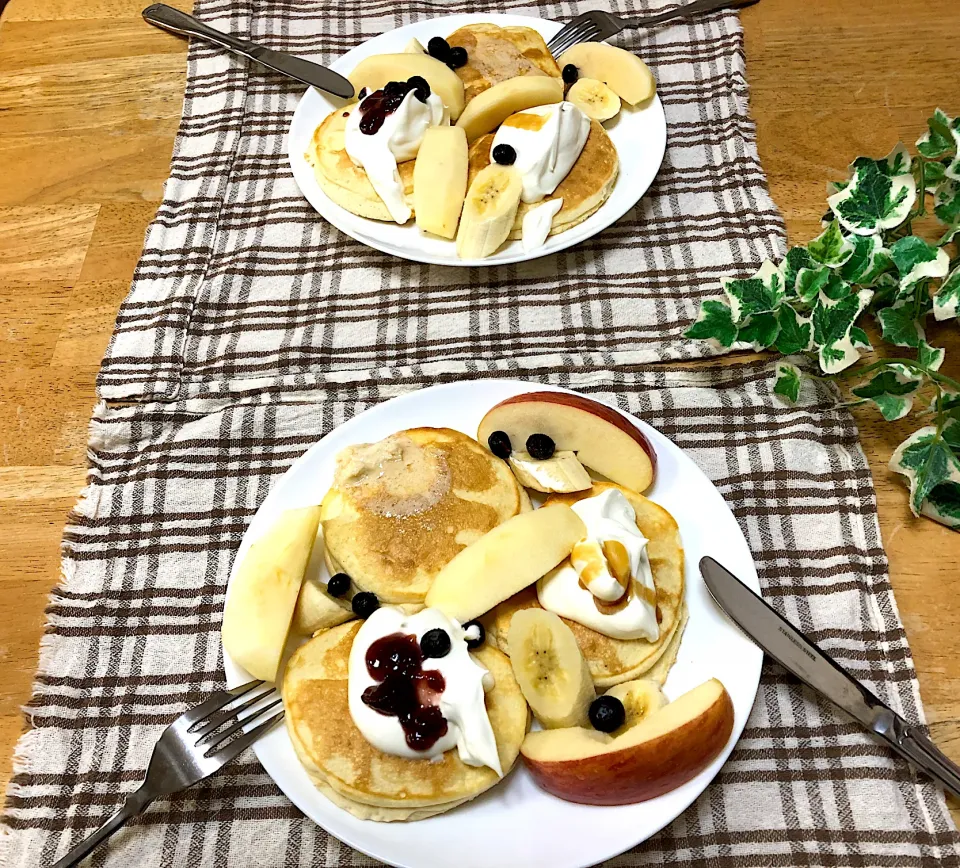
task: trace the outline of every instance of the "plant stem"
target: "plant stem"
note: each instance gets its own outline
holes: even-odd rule
[[[917,196],[918,196],[916,216],[921,216],[925,215],[926,178],[925,180],[925,168],[926,160],[920,155],[918,155],[919,165],[919,179]]]
[[[960,382],[952,378],[919,364],[916,360],[901,358],[887,358],[865,366],[861,368],[851,368],[832,375],[820,375],[803,372],[803,376],[808,376],[814,379],[827,380],[838,378],[846,378],[856,375],[864,375],[874,370],[893,364],[903,365],[916,373],[922,374],[930,378],[934,383],[947,385],[960,392]]]

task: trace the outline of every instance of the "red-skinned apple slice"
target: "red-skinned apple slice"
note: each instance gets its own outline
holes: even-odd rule
[[[676,788],[696,776],[721,752],[731,735],[734,717],[732,702],[724,686],[717,679],[711,679],[658,710],[618,736],[612,737],[588,728],[576,727],[530,732],[522,744],[521,753],[534,778],[543,789],[565,800],[592,805],[619,805],[646,801]]]
[[[656,452],[642,432],[626,417],[609,407],[586,397],[564,392],[541,391],[521,394],[505,400],[488,411],[479,426],[478,440],[486,446],[490,433],[503,430],[509,436],[514,450],[522,451],[529,436],[536,432],[552,437],[557,450],[573,450],[582,464],[611,480],[632,490],[643,493],[653,481],[656,469]]]

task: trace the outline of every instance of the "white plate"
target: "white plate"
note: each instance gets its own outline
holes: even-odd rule
[[[492,256],[481,260],[457,259],[454,242],[424,235],[412,222],[404,226],[372,220],[355,215],[331,201],[316,182],[313,171],[304,156],[316,128],[329,113],[345,104],[343,100],[310,88],[306,91],[295,112],[288,135],[288,154],[293,174],[300,189],[312,206],[327,220],[347,235],[371,247],[395,256],[421,262],[456,266],[497,265],[530,260],[568,248],[600,232],[624,215],[646,193],[660,166],[666,149],[666,122],[659,96],[643,109],[633,109],[625,104],[619,116],[607,129],[620,155],[620,171],[612,193],[600,209],[579,225],[547,240],[542,247],[531,253],[524,252],[520,241],[509,242]],[[417,38],[424,44],[435,35],[447,35],[467,24],[485,22],[506,26],[527,26],[538,30],[548,41],[562,26],[557,22],[515,15],[495,14],[460,14],[429,19],[382,34],[351,50],[331,64],[332,69],[347,76],[362,59],[372,55],[401,52],[410,39]]]
[[[714,675],[727,686],[736,712],[732,738],[720,756],[698,776],[676,790],[644,803],[615,807],[584,806],[563,801],[540,791],[520,762],[506,780],[477,799],[438,817],[411,823],[380,823],[359,820],[331,803],[315,789],[296,756],[285,727],[277,727],[257,743],[254,750],[268,773],[298,808],[334,836],[369,855],[401,868],[478,868],[549,865],[553,868],[578,868],[599,863],[647,839],[679,815],[702,792],[721,767],[742,732],[758,689],[762,652],[736,629],[713,603],[696,567],[702,555],[713,555],[758,593],[759,585],[750,551],[737,523],[718,491],[691,459],[661,433],[631,416],[654,446],[658,460],[657,478],[648,495],[669,510],[679,523],[686,558],[686,596],[690,616],[677,661],[664,688],[671,700]],[[376,441],[399,430],[420,426],[450,427],[474,436],[486,410],[510,396],[544,386],[505,379],[455,383],[428,388],[375,406],[330,433],[297,460],[273,488],[254,517],[237,554],[234,567],[242,561],[252,541],[265,532],[283,511],[316,503],[332,482],[336,452],[351,444]],[[251,678],[224,653],[228,686],[236,686]]]

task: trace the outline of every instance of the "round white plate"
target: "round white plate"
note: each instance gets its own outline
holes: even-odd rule
[[[299,809],[334,836],[377,859],[404,868],[478,868],[549,865],[553,868],[579,868],[601,862],[647,839],[679,815],[707,786],[728,756],[743,729],[758,689],[762,652],[736,629],[715,605],[696,568],[701,556],[711,554],[758,593],[759,587],[751,553],[737,523],[718,491],[691,459],[661,433],[631,416],[654,446],[658,460],[657,479],[647,494],[670,511],[678,521],[686,554],[686,597],[690,616],[677,659],[664,688],[671,700],[715,675],[727,686],[736,712],[732,738],[720,756],[698,776],[676,790],[644,803],[615,807],[584,806],[563,801],[539,790],[520,761],[506,780],[473,801],[437,817],[412,823],[381,823],[359,820],[331,803],[315,789],[298,760],[285,728],[278,726],[256,744],[255,751],[266,771]],[[251,522],[233,565],[241,563],[252,541],[264,533],[284,510],[315,504],[332,483],[336,453],[350,444],[375,441],[402,429],[425,426],[454,428],[475,437],[481,418],[490,407],[515,394],[548,387],[510,380],[485,380],[436,386],[390,400],[354,417],[310,448],[275,485]],[[224,653],[228,686],[236,686],[251,678]]]
[[[625,104],[618,118],[606,127],[620,155],[620,171],[611,195],[601,208],[578,226],[552,237],[539,249],[530,253],[525,252],[520,241],[508,242],[493,256],[480,260],[458,260],[454,242],[424,235],[413,222],[403,226],[359,217],[331,201],[316,182],[313,171],[304,156],[316,128],[331,111],[344,105],[346,101],[311,88],[306,91],[295,112],[288,135],[288,154],[294,177],[301,191],[317,212],[341,231],[366,245],[395,256],[421,262],[456,266],[497,265],[530,260],[568,248],[600,232],[624,215],[646,192],[660,167],[666,149],[666,122],[659,96],[642,109],[633,109]],[[507,26],[527,26],[538,30],[548,41],[562,26],[557,22],[523,16],[500,14],[460,14],[429,19],[382,34],[354,48],[331,64],[332,69],[346,76],[363,59],[371,55],[401,52],[410,39],[418,38],[424,46],[432,36],[447,35],[467,24],[484,22]]]

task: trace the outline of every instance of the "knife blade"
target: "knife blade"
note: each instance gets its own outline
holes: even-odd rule
[[[708,589],[723,611],[772,658],[807,685],[822,694],[905,759],[931,776],[956,797],[960,799],[960,768],[947,757],[915,726],[910,724],[886,705],[728,570],[711,557],[703,557],[700,562],[700,570]]]
[[[354,88],[348,79],[328,68],[296,56],[267,48],[210,27],[192,16],[163,3],[151,5],[143,10],[142,15],[147,22],[170,32],[205,40],[249,59],[305,84],[313,86],[342,98],[349,99],[354,96]]]

